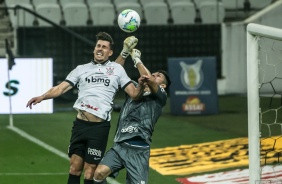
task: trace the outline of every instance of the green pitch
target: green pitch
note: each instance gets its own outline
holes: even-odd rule
[[[152,148],[159,148],[207,142],[243,137],[247,137],[247,98],[240,96],[219,96],[219,114],[214,115],[196,116],[172,116],[169,112],[169,104],[167,104],[163,114],[157,123],[153,137]],[[69,169],[69,163],[67,159],[63,158],[20,136],[7,128],[9,120],[9,115],[0,115],[0,184],[7,184],[15,183],[28,184],[51,184],[49,183],[58,184],[66,183]],[[74,110],[70,111],[62,111],[51,114],[21,115],[13,115],[15,126],[49,145],[66,154],[68,147],[72,124],[76,114]],[[149,178],[149,184],[156,184],[164,183],[168,184],[180,184],[174,179],[180,176],[163,176],[154,170],[150,169]],[[111,124],[112,126],[108,144],[108,149],[112,144],[118,116],[118,112],[113,112]],[[65,104],[55,102],[55,109],[63,107],[71,107],[73,102]],[[117,178],[117,182],[124,183],[125,179],[125,170]]]

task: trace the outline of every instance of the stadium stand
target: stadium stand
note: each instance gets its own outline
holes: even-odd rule
[[[225,21],[240,20],[250,15],[249,9],[260,9],[266,6],[272,2],[272,0],[48,0],[50,1],[42,0],[7,0],[7,4],[11,4],[19,3],[28,7],[58,23],[62,25],[71,26],[103,25],[113,25],[119,12],[127,8],[136,10],[139,14],[143,24],[154,25],[162,25],[171,24],[180,25],[198,23],[206,24],[215,23],[219,23]],[[34,25],[34,17],[33,20],[29,22],[25,21],[25,25],[32,26]],[[39,26],[47,26],[50,24],[39,21]],[[109,18],[104,18],[107,11],[109,15]],[[59,4],[60,9],[54,3]],[[15,20],[11,17],[14,25]],[[97,3],[107,3],[105,4],[95,4]],[[32,2],[33,7],[29,6]],[[38,6],[43,3],[45,5]],[[155,11],[160,13],[153,12]]]
[[[227,0],[222,0],[223,5],[225,9],[225,20],[228,21],[237,20],[235,19],[241,18],[246,16],[246,12],[245,9],[246,5],[245,0],[237,0],[233,1]]]
[[[34,25],[35,17],[31,14],[21,9],[14,10],[10,9],[8,10],[10,19],[13,27],[24,26],[32,26]],[[30,2],[29,0],[6,0],[6,6],[9,7],[14,7],[17,5],[19,5],[28,9],[33,10],[34,10],[33,6]]]
[[[56,2],[49,2],[45,1],[47,2],[38,2],[34,5],[35,7],[35,11],[42,16],[47,18],[55,23],[60,24],[62,20],[62,16],[61,9],[58,3]],[[39,26],[52,26],[52,25],[41,19],[36,20],[38,21]]]
[[[61,5],[64,6],[65,6],[65,4],[73,3],[71,4],[75,3],[80,4],[85,4],[85,1],[83,0],[59,0]]]
[[[112,1],[110,0],[86,0],[86,2],[89,6],[93,3],[112,3]]]
[[[167,4],[163,2],[147,2],[149,3],[145,3],[143,7],[145,20],[146,20],[147,25],[167,25],[168,23],[169,16],[169,12]]]
[[[9,45],[14,46],[14,36],[12,28],[10,22],[9,16],[7,15],[7,11],[2,7],[5,7],[5,4],[3,0],[0,0],[0,8],[1,6],[0,13],[0,56],[4,56],[6,52],[5,51],[5,41],[7,38]]]
[[[76,2],[67,2],[69,1],[63,2],[61,1],[62,8],[65,24],[67,26],[86,26],[88,25],[89,15],[88,9],[86,4],[78,1]]]
[[[167,0],[167,4],[170,6],[172,5],[170,4],[182,2],[186,2],[193,3],[193,1],[191,0]]]
[[[165,4],[165,0],[140,0],[141,5],[143,5],[143,6],[148,3],[155,2],[164,2]]]
[[[43,0],[32,0],[32,4],[35,6],[38,6],[40,4],[48,4],[46,3],[51,4],[49,3],[54,4],[58,4],[58,1],[56,0],[47,0],[49,1]]]
[[[116,5],[120,4],[121,3],[129,3],[134,2],[135,3],[139,3],[139,1],[137,0],[115,0],[112,2]]]
[[[245,0],[231,0],[233,1],[229,0],[222,0],[223,5],[225,8],[226,9],[234,10],[239,9],[243,9],[244,7]]]
[[[94,26],[103,25],[114,25],[114,20],[116,19],[116,15],[114,7],[112,3],[102,2],[97,2],[95,3],[91,3],[89,6],[90,13],[91,17],[92,23]]]
[[[207,1],[202,1],[199,5],[199,9],[200,15],[202,22],[202,23],[206,24],[215,23],[219,23],[223,22],[223,21],[225,14],[225,10],[223,5],[222,2],[220,2],[216,0],[211,0]]]
[[[260,9],[265,7],[270,4],[272,4],[270,3],[274,0],[249,0],[251,7],[252,8],[256,9]]]
[[[22,3],[27,4],[31,4],[30,0],[6,0],[5,3],[6,1],[6,5],[15,5],[19,4],[20,5]]]
[[[210,0],[193,0],[193,1],[195,5],[196,9],[199,9],[199,7],[201,3],[201,2],[208,1]]]
[[[194,24],[195,22],[196,14],[196,10],[194,4],[194,3],[187,1],[177,1],[169,4],[170,9],[171,13],[171,17],[173,22],[173,24]]]

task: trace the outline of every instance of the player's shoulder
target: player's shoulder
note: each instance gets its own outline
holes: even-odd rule
[[[90,62],[88,63],[77,65],[76,69],[77,68],[80,69],[81,68],[85,68],[90,66],[91,65],[93,64]]]
[[[118,63],[114,61],[110,61],[107,65],[108,66],[115,68],[118,70],[124,70],[123,66]]]
[[[114,61],[110,61],[106,64],[109,65],[117,67],[122,67],[120,64]]]

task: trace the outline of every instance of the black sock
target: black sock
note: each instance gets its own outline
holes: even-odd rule
[[[84,179],[84,184],[93,184],[95,182],[92,180]]]
[[[66,184],[80,184],[80,176],[76,176],[76,175],[69,174],[68,181],[68,183]]]

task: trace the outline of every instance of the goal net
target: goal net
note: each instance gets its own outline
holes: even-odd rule
[[[247,66],[248,112],[248,127],[249,149],[249,183],[252,184],[277,183],[282,183],[282,178],[275,170],[282,162],[282,29],[275,28],[252,23],[247,25]],[[272,177],[264,178],[260,175],[267,166],[273,168],[273,173]]]

